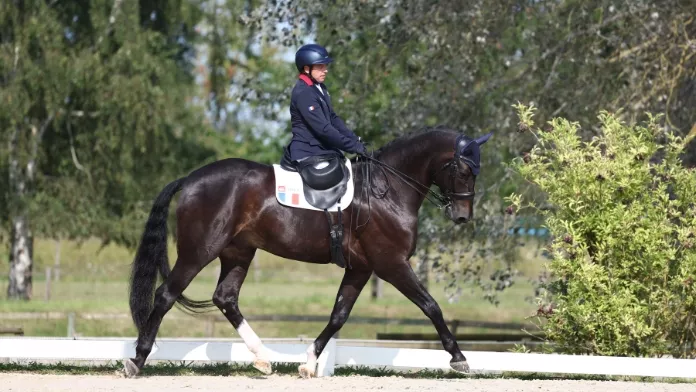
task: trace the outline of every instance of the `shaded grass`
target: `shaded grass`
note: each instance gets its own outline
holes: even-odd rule
[[[335,368],[334,376],[400,377],[410,379],[502,379],[537,380],[575,380],[598,381],[618,381],[652,383],[654,382],[680,384],[678,383],[696,384],[696,379],[623,376],[610,376],[583,374],[562,374],[511,372],[503,372],[499,374],[485,373],[462,374],[451,371],[435,370],[402,371],[385,368],[371,368],[363,366],[341,366]],[[230,376],[265,377],[250,364],[218,363],[194,364],[190,362],[177,361],[149,364],[142,369],[140,376]],[[0,372],[7,373],[55,374],[62,375],[113,375],[123,370],[123,361],[112,361],[106,364],[96,365],[79,365],[58,363],[54,364],[45,364],[33,362],[24,364],[16,363],[0,363]],[[273,363],[274,374],[296,376],[298,363]]]

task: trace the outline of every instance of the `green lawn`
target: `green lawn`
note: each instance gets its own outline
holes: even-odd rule
[[[50,311],[71,312],[128,313],[126,282],[60,282],[53,285],[51,301],[43,301],[43,282],[38,281],[35,287],[36,300],[28,302],[0,300],[0,312],[46,312]],[[301,284],[292,284],[272,282],[248,282],[243,286],[240,299],[240,308],[245,315],[274,314],[299,314],[326,315],[328,321],[339,280],[333,282],[316,282]],[[530,287],[521,284],[502,294],[501,303],[498,308],[480,299],[477,292],[466,292],[457,303],[447,303],[441,287],[436,286],[431,291],[442,308],[446,318],[519,322],[534,312],[535,307],[523,299],[532,292]],[[386,283],[383,298],[376,301],[371,300],[369,290],[365,290],[354,307],[351,315],[394,318],[426,318],[419,309],[391,286]],[[189,316],[174,308],[167,314],[175,317],[165,317],[160,334],[161,337],[206,336],[206,318]],[[252,326],[261,337],[296,337],[300,335],[316,336],[325,325],[317,323],[255,322]],[[129,319],[101,321],[77,319],[76,331],[84,336],[135,336],[135,331]],[[350,320],[341,332],[341,337],[374,339],[377,332],[416,332],[435,333],[433,327],[352,324]],[[2,320],[2,327],[22,327],[27,335],[66,336],[67,320]],[[201,279],[193,282],[186,292],[196,299],[210,298],[215,284],[212,279]],[[225,323],[216,323],[214,336],[223,337],[234,335],[233,329]],[[217,310],[209,315],[220,315]]]
[[[44,267],[52,265],[56,247],[54,241],[36,240],[36,259],[32,301],[7,301],[2,294],[0,301],[0,312],[67,312],[128,313],[127,283],[132,253],[111,245],[101,250],[97,241],[89,241],[81,246],[65,241],[61,246],[61,281],[51,283],[51,299],[45,301]],[[260,251],[241,292],[240,308],[245,315],[275,314],[324,315],[328,321],[343,270],[331,265],[314,265],[281,259]],[[517,284],[500,294],[500,305],[496,307],[483,299],[480,291],[472,287],[464,292],[456,303],[448,303],[442,286],[431,280],[430,291],[442,308],[446,319],[459,319],[507,322],[522,322],[536,311],[535,305],[524,300],[534,293],[525,278],[519,278]],[[395,318],[426,318],[417,307],[390,285],[384,284],[384,298],[374,301],[370,297],[370,285],[366,287],[350,315]],[[208,332],[207,318],[187,316],[175,308],[164,318],[159,337],[206,337]],[[252,326],[261,337],[296,337],[302,335],[314,338],[325,327],[324,323],[253,322]],[[81,336],[134,336],[136,332],[129,318],[96,321],[77,318],[75,328]],[[375,339],[377,332],[409,332],[436,333],[432,326],[365,325],[354,323],[349,320],[341,332],[341,337]],[[66,336],[67,320],[0,320],[0,327],[22,327],[27,336]],[[195,299],[211,299],[215,287],[217,263],[211,263],[194,280],[184,293]],[[236,337],[233,327],[226,323],[215,323],[214,337]],[[528,254],[525,268],[534,270],[529,261],[540,263]],[[1,294],[6,292],[7,277],[0,281]],[[170,243],[170,264],[175,257],[174,248]],[[0,274],[6,276],[7,263],[2,263]],[[216,310],[208,315],[222,315]]]

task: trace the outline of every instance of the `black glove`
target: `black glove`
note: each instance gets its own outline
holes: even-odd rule
[[[367,156],[367,150],[365,146],[362,142],[358,141],[356,144],[355,153],[359,155],[366,156]]]

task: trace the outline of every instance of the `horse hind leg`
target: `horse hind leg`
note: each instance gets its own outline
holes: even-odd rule
[[[256,248],[237,246],[225,248],[220,254],[221,272],[218,284],[213,296],[213,302],[222,312],[236,330],[245,343],[247,347],[255,356],[253,366],[258,370],[267,375],[272,373],[272,367],[268,351],[241,313],[238,306],[239,293],[248,271],[248,269],[256,251]]]
[[[144,326],[139,332],[136,348],[136,358],[125,361],[125,373],[126,377],[133,377],[137,375],[143,367],[152,349],[153,344],[164,316],[172,307],[183,292],[193,279],[201,270],[206,263],[189,262],[188,259],[184,259],[178,258],[170,274],[158,288],[155,293],[154,304],[153,308]]]

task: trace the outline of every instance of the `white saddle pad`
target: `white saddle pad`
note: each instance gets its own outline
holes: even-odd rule
[[[299,173],[285,170],[278,164],[273,164],[276,185],[275,190],[276,198],[280,204],[291,207],[322,211],[324,211],[314,207],[307,202],[304,196],[302,179]],[[345,162],[348,170],[349,178],[347,182],[347,189],[345,194],[340,200],[340,207],[343,212],[351,203],[354,193],[354,183],[352,173],[351,161],[347,160]],[[330,211],[338,211],[339,203],[336,203],[327,210]]]

